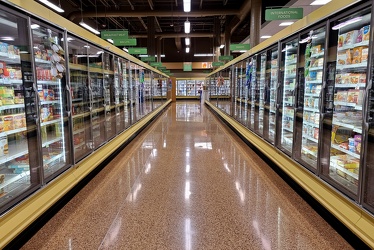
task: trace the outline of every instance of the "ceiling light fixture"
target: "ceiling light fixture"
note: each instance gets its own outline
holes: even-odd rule
[[[338,24],[332,27],[333,30],[337,30],[348,25],[358,22],[362,20],[362,17],[356,17],[351,19],[350,19],[344,22]]]
[[[190,33],[190,27],[191,29],[190,25],[191,25],[189,21],[188,22],[188,18],[184,23],[184,31],[186,34]]]
[[[316,0],[309,5],[324,5],[332,1],[330,0]]]
[[[107,41],[113,44],[114,44],[114,41],[111,39],[107,39]]]
[[[206,57],[215,56],[215,54],[194,54],[195,57]]]
[[[51,8],[58,12],[62,13],[63,12],[65,11],[60,7],[62,6],[58,6],[52,3],[47,0],[38,0],[41,2]]]
[[[220,44],[220,49],[222,49],[226,46],[223,44],[221,46]]]
[[[190,51],[190,47],[186,47],[186,53],[189,53]]]
[[[140,54],[139,57],[149,57],[149,55],[146,55]],[[165,55],[163,54],[161,54],[160,57],[165,57]],[[157,57],[157,55],[154,56]]]
[[[190,12],[191,10],[191,0],[183,0],[183,4],[184,12]]]
[[[282,22],[282,23],[278,25],[280,26],[288,26],[294,23],[295,22]]]
[[[7,41],[13,41],[16,40],[12,37],[1,37],[0,40]]]
[[[128,53],[128,49],[124,47],[123,50]]]
[[[185,45],[188,46],[190,45],[190,39],[191,38],[187,37],[185,39]]]
[[[40,27],[38,24],[31,24],[31,29],[36,29]]]
[[[83,20],[83,18],[79,24],[80,24],[80,25],[93,33],[98,35],[99,34],[101,33],[97,30],[93,28],[84,22]]]
[[[272,37],[269,35],[265,35],[261,36],[261,39],[266,39]]]

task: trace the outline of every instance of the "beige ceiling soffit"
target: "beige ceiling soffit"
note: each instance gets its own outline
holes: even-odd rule
[[[230,26],[232,27],[231,32],[232,35],[233,33],[236,29],[243,21],[248,14],[250,13],[251,9],[251,0],[249,0],[244,2],[240,9],[240,11],[237,16],[239,20],[240,21],[236,22],[237,20],[234,19]],[[235,22],[237,23],[232,23]]]
[[[108,12],[100,11],[97,12],[93,11],[84,11],[82,14],[79,10],[74,12],[70,13],[68,17],[66,18],[73,22],[75,19],[79,18],[79,19],[87,17],[145,17],[149,16],[162,17],[170,17],[171,15],[170,11],[151,11],[153,12],[147,11],[106,11]],[[173,12],[173,16],[180,17],[202,17],[206,16],[229,15],[239,15],[243,11],[223,9],[221,10],[199,10],[191,12],[186,13],[181,11]]]

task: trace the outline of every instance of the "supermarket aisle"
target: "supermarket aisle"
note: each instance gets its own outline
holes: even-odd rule
[[[22,248],[25,249],[267,249],[351,249],[350,245],[339,235],[304,201],[251,150],[235,135],[223,125],[203,106],[196,102],[180,102],[172,104],[169,108],[155,123],[142,133],[130,144],[62,209]]]

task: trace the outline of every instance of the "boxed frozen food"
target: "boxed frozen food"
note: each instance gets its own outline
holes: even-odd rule
[[[345,34],[344,45],[351,45],[355,43],[356,43],[356,41],[359,31],[357,30],[354,30],[350,31]]]
[[[2,116],[2,118],[4,126],[4,131],[9,131],[14,129],[13,122],[13,115],[4,115],[6,116]]]
[[[25,121],[25,115],[23,114],[17,114],[13,116],[13,121],[14,129],[22,128],[26,126]]]
[[[356,43],[359,43],[363,41],[368,41],[370,37],[370,25],[369,25],[362,27],[359,31],[356,39]]]
[[[341,34],[340,36],[339,34],[338,41],[338,48],[343,46],[344,44],[344,42],[346,34]]]
[[[316,46],[312,46],[311,49],[311,54],[314,55],[312,54],[317,54],[321,52],[322,52],[321,49],[321,45],[314,45]]]
[[[8,148],[8,141],[7,136],[2,136],[4,137],[0,137],[0,157],[3,156],[7,155],[9,153]]]
[[[5,174],[0,174],[0,184],[2,184],[4,182],[5,178]]]
[[[359,47],[355,47],[352,51],[353,51],[352,54],[352,64],[356,64],[361,63],[362,55],[362,51],[364,47],[360,46]]]
[[[347,91],[338,91],[336,94],[335,98],[336,97],[335,99],[334,97],[335,101],[343,102],[346,102],[347,101],[347,97],[348,93]]]
[[[368,60],[369,48],[367,47],[363,47],[362,51],[361,52],[361,63],[367,62]]]

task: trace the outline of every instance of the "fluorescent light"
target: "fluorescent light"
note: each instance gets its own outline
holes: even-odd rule
[[[38,24],[32,24],[31,27],[31,29],[36,29],[40,27]]]
[[[101,33],[97,30],[88,25],[82,20],[79,24],[83,27],[95,34],[97,34],[97,35]]]
[[[204,57],[215,56],[215,54],[194,54],[195,57]]]
[[[67,39],[68,43],[69,42],[75,39],[72,39],[74,38],[69,37]],[[64,41],[64,38],[61,38],[61,41]]]
[[[123,50],[128,53],[128,49],[124,47]]]
[[[280,26],[288,26],[294,23],[295,22],[282,22],[282,23],[278,25]]]
[[[247,52],[247,50],[241,50],[238,52],[243,53]]]
[[[186,47],[186,53],[189,53],[190,51],[190,47]]]
[[[333,30],[337,30],[350,24],[358,22],[362,20],[362,17],[355,17],[355,18],[348,20],[332,27]]]
[[[7,41],[13,41],[16,40],[12,37],[0,37],[0,40]]]
[[[148,57],[150,55],[139,55],[139,57]],[[166,56],[163,54],[159,56],[164,57]],[[154,56],[157,57],[157,55]]]
[[[261,39],[266,39],[272,37],[269,35],[265,35],[261,36]]]
[[[99,51],[95,54],[99,55],[105,52],[103,51]]]
[[[316,0],[309,5],[324,5],[329,2],[331,2],[331,0]]]
[[[183,0],[183,4],[184,12],[190,12],[191,10],[191,0]]]
[[[43,3],[49,7],[55,10],[56,11],[62,13],[60,12],[64,12],[64,11],[61,7],[56,5],[52,3],[47,0],[38,0]]]
[[[85,45],[82,47],[89,48],[91,47],[89,45]]]
[[[190,21],[189,23],[188,18],[184,23],[184,29],[185,33],[188,33],[186,34],[190,33]]]
[[[187,46],[191,45],[190,44],[190,38],[186,37],[185,40],[186,47]]]
[[[107,39],[107,41],[113,44],[115,42],[111,39]]]
[[[226,46],[223,44],[221,46],[220,44],[220,49],[222,49]]]

